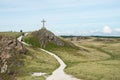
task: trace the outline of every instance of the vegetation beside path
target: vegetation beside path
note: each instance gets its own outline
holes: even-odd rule
[[[8,66],[10,71],[15,71],[13,70],[17,71],[15,75],[13,76],[18,80],[45,80],[45,77],[43,76],[32,76],[32,74],[36,72],[41,73],[47,73],[46,77],[47,76],[50,75],[57,67],[58,69],[59,64],[56,59],[53,58],[53,57],[46,53],[42,51],[37,47],[27,46],[23,45],[27,50],[28,51],[24,54],[18,54],[18,52],[12,54],[14,54],[14,58],[13,56],[10,60],[9,58],[9,62]],[[12,38],[16,39],[22,34],[19,32],[0,32],[0,37],[3,36],[3,37],[5,36],[9,38],[9,37]],[[4,78],[4,80],[11,80],[12,78],[11,74],[13,73],[6,74],[8,73],[1,74],[3,73],[0,73],[0,76],[5,77]],[[9,66],[14,65],[9,63],[19,63],[17,64],[12,67]],[[17,65],[19,66],[16,66]],[[1,77],[0,78],[1,80]]]
[[[45,49],[54,53],[60,57],[67,65],[67,66],[65,70],[66,73],[69,74],[74,75],[72,76],[76,77],[80,79],[87,80],[120,80],[120,49],[119,51],[120,43],[120,39],[118,38],[101,38],[89,37],[91,38],[82,39],[79,41],[73,41],[74,44],[78,46],[79,47],[73,46],[66,46],[58,47],[53,44],[49,43],[48,46],[45,47]],[[38,44],[36,39],[35,38],[33,39],[29,37],[26,37],[25,40],[26,41],[30,43],[32,40],[32,44],[36,44],[33,46],[36,47],[40,47],[36,45],[37,43]],[[68,43],[70,41],[64,41]]]
[[[5,36],[14,38],[18,38],[21,34],[20,32],[0,32],[0,36]]]
[[[55,48],[47,49],[53,52],[61,58],[67,65],[65,72],[68,74],[70,74],[78,78],[85,80],[120,80],[120,49],[119,51],[120,45],[120,41],[115,38],[109,39],[105,39],[107,38],[102,39],[102,41],[96,41],[96,38],[89,38],[91,39],[87,39],[76,42],[72,42],[75,44],[78,46],[79,46],[80,49],[68,48]],[[112,41],[107,41],[107,40],[111,40]]]
[[[32,73],[36,72],[40,73],[38,72],[47,73],[47,75],[45,76],[52,74],[52,73],[59,65],[60,64],[56,61],[57,60],[53,58],[53,57],[42,51],[38,48],[28,47],[26,45],[27,50],[28,50],[27,54],[26,54],[24,59],[22,60],[24,63],[24,64],[21,69],[21,71],[19,75],[18,77],[17,75],[17,80],[45,80],[45,77],[43,76],[37,76],[39,77],[35,76],[31,76],[32,74]]]

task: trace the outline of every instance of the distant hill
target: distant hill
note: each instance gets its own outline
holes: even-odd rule
[[[82,38],[94,37],[99,38],[120,38],[120,36],[80,36],[68,35],[61,35],[61,37],[66,38],[71,38],[75,37]]]

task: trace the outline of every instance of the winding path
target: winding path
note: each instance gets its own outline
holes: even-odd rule
[[[60,67],[53,72],[51,76],[50,76],[45,80],[79,80],[81,79],[74,78],[70,75],[67,75],[64,71],[65,66],[66,68],[66,64],[56,55],[50,52],[43,49],[40,49],[43,51],[54,57],[60,64]]]
[[[54,57],[59,63],[60,64],[59,68],[55,70],[52,74],[51,76],[50,74],[49,78],[48,76],[46,80],[81,80],[76,78],[75,78],[70,75],[67,75],[64,71],[65,66],[66,68],[66,64],[61,60],[63,59],[61,59],[56,55],[53,53],[43,49],[40,49],[43,51]],[[30,45],[26,43],[21,41],[23,36],[21,36],[18,38],[18,42],[19,41],[26,45]]]

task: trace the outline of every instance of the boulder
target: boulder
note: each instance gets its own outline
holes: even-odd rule
[[[43,28],[42,28],[38,31],[33,32],[32,34],[36,37],[37,37],[37,40],[38,38],[40,45],[41,43],[41,47],[45,48],[45,46],[49,43],[53,43],[57,45],[58,46],[64,46],[64,43],[61,39],[54,35],[55,34],[45,28],[44,26]]]
[[[1,74],[5,74],[7,76],[9,72],[7,71],[11,69],[8,69],[16,66],[18,65],[16,64],[18,60],[16,59],[19,59],[20,56],[19,55],[23,54],[27,51],[26,50],[21,43],[22,42],[17,41],[17,39],[10,37],[0,36],[0,77],[2,78],[3,77],[3,80],[5,80],[7,79],[4,79],[3,75],[2,77]],[[12,80],[14,80],[13,78]]]

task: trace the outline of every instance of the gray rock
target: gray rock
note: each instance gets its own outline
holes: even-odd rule
[[[43,28],[38,31],[33,32],[32,34],[38,38],[39,42],[41,45],[41,47],[45,47],[47,44],[51,42],[56,44],[58,46],[64,46],[64,42],[58,38],[58,37],[54,35],[55,34],[45,28]]]
[[[0,74],[9,75],[8,70],[12,69],[12,67],[19,65],[15,63],[18,61],[16,59],[20,58],[18,57],[22,52],[23,54],[27,51],[26,50],[23,46],[19,41],[16,41],[18,40],[11,37],[0,36]],[[4,78],[4,77],[0,75],[1,79]],[[14,80],[12,77],[11,80]]]

